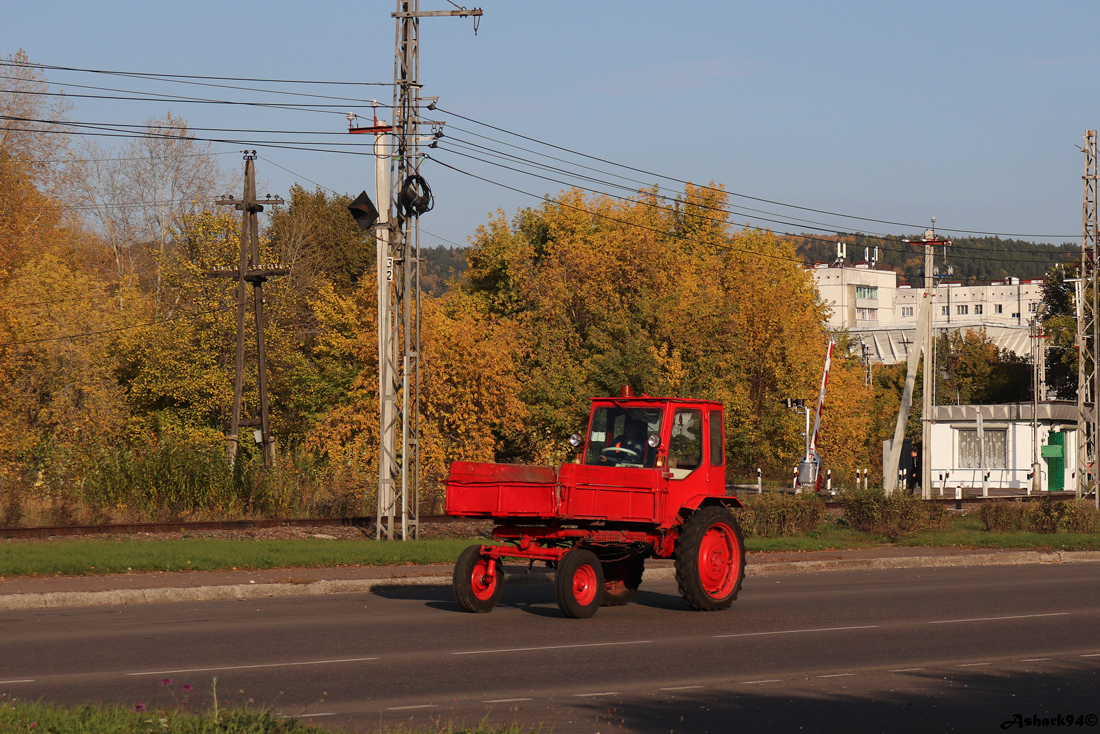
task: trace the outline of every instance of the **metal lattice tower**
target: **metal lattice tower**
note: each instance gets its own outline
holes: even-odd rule
[[[1076,284],[1078,371],[1078,412],[1076,490],[1079,499],[1095,488],[1095,472],[1097,453],[1097,423],[1096,396],[1100,391],[1097,384],[1098,372],[1097,307],[1097,147],[1095,130],[1088,130],[1085,135],[1086,145],[1082,150],[1085,154],[1084,175],[1083,224],[1081,272]]]
[[[396,23],[392,153],[389,200],[379,205],[387,209],[384,239],[389,241],[386,279],[379,278],[379,347],[380,421],[379,484],[377,508],[377,537],[395,538],[395,516],[400,506],[402,539],[418,538],[419,520],[420,315],[421,311],[419,220],[420,208],[414,199],[427,192],[413,181],[419,161],[421,86],[419,80],[419,18],[440,16],[481,17],[481,9],[420,12],[418,0],[397,0]],[[379,273],[384,263],[378,262]]]

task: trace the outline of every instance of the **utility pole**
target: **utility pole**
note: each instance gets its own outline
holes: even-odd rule
[[[1096,489],[1095,468],[1097,453],[1097,421],[1096,398],[1100,393],[1100,372],[1097,368],[1100,342],[1097,338],[1097,281],[1096,252],[1098,237],[1097,226],[1097,146],[1095,130],[1088,130],[1085,135],[1086,145],[1082,150],[1085,154],[1084,174],[1082,258],[1080,277],[1076,284],[1078,375],[1077,405],[1078,409],[1076,466],[1076,494],[1079,500]],[[1095,500],[1100,508],[1100,490]]]
[[[439,11],[419,11],[419,0],[398,0],[393,16],[396,20],[394,91],[392,133],[395,140],[387,158],[392,174],[384,202],[379,195],[380,222],[386,223],[375,230],[379,240],[379,322],[380,446],[377,537],[395,538],[395,515],[400,501],[402,540],[419,537],[420,297],[420,271],[419,216],[432,208],[431,190],[418,172],[421,98],[419,76],[419,20],[423,17],[474,17],[476,30],[482,11],[476,8]],[[382,319],[383,301],[388,315]],[[385,265],[386,280],[380,276]]]
[[[1033,378],[1032,425],[1033,443],[1032,472],[1027,492],[1029,496],[1034,492],[1042,491],[1042,465],[1040,460],[1038,412],[1039,402],[1044,399],[1045,385],[1045,342],[1046,336],[1042,330],[1042,318],[1046,304],[1041,304],[1035,315],[1030,321],[1030,335],[1032,344]]]
[[[234,279],[238,281],[237,296],[238,316],[236,346],[234,397],[231,420],[227,426],[227,452],[230,465],[234,465],[239,449],[239,429],[243,426],[259,426],[257,442],[262,446],[264,464],[269,467],[274,461],[274,439],[270,431],[267,388],[263,283],[269,278],[289,274],[289,269],[261,265],[257,215],[265,206],[285,203],[281,198],[268,196],[262,202],[256,197],[254,162],[256,151],[246,152],[244,156],[245,166],[244,191],[240,200],[229,197],[218,199],[218,205],[231,205],[243,212],[240,241],[239,265],[237,269],[213,270],[206,273],[209,277]],[[256,331],[260,417],[241,421],[248,283],[253,287],[254,314]]]
[[[934,359],[929,358],[936,346],[933,336],[933,314],[930,313],[924,324],[923,344],[924,358],[922,410],[921,486],[923,499],[931,499],[931,427],[933,423]],[[932,228],[925,232],[923,237],[924,249],[924,284],[925,296],[930,306],[934,303],[933,256],[933,246],[950,246],[950,241],[937,238],[934,228],[936,219],[932,216]]]

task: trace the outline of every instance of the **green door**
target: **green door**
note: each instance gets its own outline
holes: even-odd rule
[[[1048,447],[1057,447],[1057,450],[1044,452],[1048,467],[1048,492],[1064,491],[1065,477],[1065,432],[1050,432],[1048,436]]]

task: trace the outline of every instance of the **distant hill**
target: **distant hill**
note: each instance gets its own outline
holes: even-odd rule
[[[999,280],[1009,277],[1027,279],[1043,277],[1053,265],[1080,259],[1080,245],[1064,246],[995,237],[975,237],[971,238],[952,238],[952,246],[935,250],[934,269],[941,275],[950,275],[952,280],[968,283]],[[861,262],[878,246],[878,262],[897,271],[902,281],[917,284],[923,283],[923,249],[920,233],[906,236],[871,237],[860,234],[839,236],[833,235],[806,235],[790,237],[807,264],[834,260],[836,256],[836,243],[840,238],[847,243],[847,259],[849,263]],[[908,239],[916,244],[906,244],[902,239]]]
[[[448,247],[444,245],[433,247],[421,247],[421,256],[422,261],[420,277],[423,293],[439,296],[448,290],[448,281],[454,278],[461,278],[467,266],[465,249]]]

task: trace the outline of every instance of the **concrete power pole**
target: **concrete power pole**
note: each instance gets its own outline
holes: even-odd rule
[[[379,195],[380,221],[387,223],[375,230],[379,238],[379,273],[386,266],[386,278],[379,277],[380,422],[381,434],[378,501],[378,537],[395,538],[395,515],[400,502],[402,539],[417,538],[419,526],[420,274],[419,216],[432,208],[431,189],[417,171],[420,160],[418,150],[420,130],[419,21],[422,17],[474,17],[476,25],[483,12],[479,8],[420,12],[418,0],[397,0],[396,23],[393,128],[394,143],[387,159],[392,174],[385,198]]]
[[[931,427],[933,423],[933,401],[935,374],[934,361],[931,356],[936,347],[933,334],[933,313],[930,313],[924,325],[925,331],[923,338],[924,356],[922,416],[921,484],[922,499],[932,499],[931,477]],[[924,284],[925,294],[931,310],[934,303],[935,288],[933,277],[933,246],[950,246],[950,241],[937,238],[934,229],[936,217],[932,217],[932,229],[926,231],[923,238],[924,246]]]
[[[1085,154],[1084,175],[1082,258],[1080,277],[1076,284],[1078,371],[1077,405],[1078,409],[1076,475],[1075,489],[1078,500],[1096,489],[1095,466],[1097,455],[1097,421],[1096,398],[1100,393],[1100,372],[1097,368],[1100,343],[1097,338],[1097,281],[1096,252],[1098,236],[1097,229],[1097,154],[1096,130],[1088,130],[1085,135],[1086,145],[1082,150]],[[1097,492],[1097,506],[1100,507],[1100,492]]]
[[[257,213],[264,211],[264,205],[284,204],[281,198],[268,196],[259,201],[256,194],[254,161],[256,152],[245,152],[245,175],[243,196],[240,200],[229,197],[216,200],[219,205],[232,205],[243,213],[240,241],[239,266],[236,270],[213,270],[206,273],[209,277],[237,279],[238,283],[237,296],[238,316],[235,363],[234,396],[231,419],[226,427],[227,452],[230,465],[235,462],[239,449],[239,431],[242,426],[259,426],[258,442],[261,446],[265,467],[274,463],[274,439],[270,432],[267,388],[263,283],[269,278],[288,274],[290,270],[274,267],[264,267],[260,261]],[[247,286],[250,282],[253,288],[254,313],[257,346],[258,386],[260,405],[260,417],[247,420],[241,420],[247,301]]]

